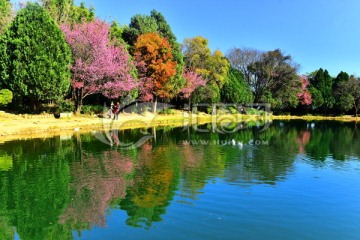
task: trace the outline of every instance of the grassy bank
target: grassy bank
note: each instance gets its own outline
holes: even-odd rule
[[[77,132],[88,132],[94,130],[127,129],[138,128],[145,128],[161,126],[181,126],[195,124],[205,124],[215,121],[219,123],[224,122],[240,122],[264,120],[268,121],[275,120],[286,120],[299,119],[311,121],[316,120],[358,121],[360,118],[356,118],[349,116],[334,117],[314,116],[269,116],[245,115],[236,115],[222,114],[215,117],[202,113],[189,115],[187,112],[180,112],[170,115],[155,115],[150,113],[142,114],[120,114],[118,122],[107,118],[100,118],[96,116],[75,116],[68,118],[55,119],[53,115],[16,115],[0,112],[0,142],[11,140],[20,139],[44,137],[49,137],[63,134],[68,135]]]

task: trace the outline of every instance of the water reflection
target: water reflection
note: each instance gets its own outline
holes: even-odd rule
[[[259,133],[258,127],[252,127],[224,135],[211,131],[196,132],[191,129],[186,130],[167,127],[156,130],[156,137],[145,143],[142,147],[126,151],[100,143],[91,134],[75,135],[70,138],[54,138],[7,142],[0,146],[0,239],[12,239],[17,233],[21,239],[73,239],[73,231],[80,233],[95,226],[106,227],[107,209],[120,209],[126,212],[127,217],[126,222],[127,226],[149,229],[157,222],[161,222],[176,195],[195,201],[209,182],[223,181],[240,186],[248,187],[257,184],[275,185],[281,181],[285,181],[288,175],[294,171],[294,164],[298,156],[304,156],[315,168],[327,165],[335,169],[347,167],[345,160],[360,157],[360,132],[358,126],[353,123],[325,122],[307,123],[300,120],[290,122],[274,122],[268,130]],[[142,130],[119,131],[119,141],[137,139]],[[326,159],[340,160],[327,164]]]

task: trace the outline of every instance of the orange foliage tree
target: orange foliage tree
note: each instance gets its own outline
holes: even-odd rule
[[[155,100],[154,113],[156,110],[156,106],[157,98],[168,99],[172,97],[169,93],[168,85],[166,84],[169,79],[176,74],[176,62],[172,61],[173,57],[171,51],[171,47],[167,39],[160,36],[156,33],[148,33],[139,36],[134,46],[134,59],[136,67],[137,67],[140,84],[140,93],[143,100],[149,102]]]

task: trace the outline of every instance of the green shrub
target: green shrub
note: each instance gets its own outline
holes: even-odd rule
[[[11,103],[13,98],[13,94],[10,90],[6,89],[2,89],[1,91],[0,89],[0,106],[5,106],[10,103]]]
[[[75,107],[74,103],[70,100],[60,100],[58,103],[57,108],[57,112],[74,112],[75,108]]]
[[[104,109],[104,107],[100,105],[85,105],[83,106],[82,107],[82,113],[88,115],[98,114],[102,114]]]

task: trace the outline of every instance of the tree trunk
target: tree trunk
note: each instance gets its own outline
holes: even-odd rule
[[[157,106],[157,97],[155,97],[155,99],[153,109],[153,113],[156,114]]]
[[[35,99],[31,99],[30,101],[31,103],[30,107],[31,106],[32,113],[39,113],[40,106],[39,101]]]
[[[191,97],[189,97],[188,107],[188,111],[190,114],[191,110]]]
[[[76,108],[75,110],[76,114],[80,114],[82,106],[82,102],[83,98],[82,93],[82,88],[78,89],[76,89],[76,101],[75,99],[76,104]]]

